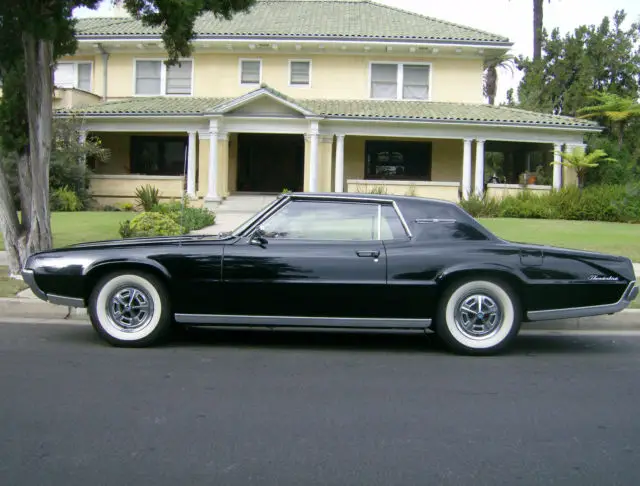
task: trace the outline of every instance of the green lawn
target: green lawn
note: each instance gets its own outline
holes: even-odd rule
[[[116,239],[120,238],[118,231],[120,222],[134,217],[134,214],[125,212],[57,212],[52,214],[52,225],[54,244],[55,248],[77,243],[110,239]],[[0,235],[0,250],[4,250],[4,244]]]
[[[640,263],[640,225],[581,221],[569,221],[497,218],[495,219],[483,219],[479,221],[498,236],[510,241],[549,245],[607,253],[629,257],[636,263]]]

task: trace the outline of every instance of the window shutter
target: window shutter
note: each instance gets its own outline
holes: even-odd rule
[[[241,66],[241,84],[260,84],[260,75],[261,65],[260,61],[242,61]]]
[[[310,85],[310,61],[292,61],[291,63],[290,84],[295,85]]]
[[[54,74],[54,86],[61,88],[71,88],[75,87],[76,83],[76,76],[75,65],[72,63],[61,63],[56,66]]]
[[[397,99],[398,75],[398,65],[394,64],[371,64],[371,98]]]
[[[192,77],[192,61],[181,61],[179,65],[167,67],[166,80],[166,94],[191,95]]]
[[[162,61],[136,61],[136,94],[141,95],[157,95],[161,94],[161,77]]]
[[[78,81],[77,88],[86,91],[91,91],[92,64],[88,63],[80,63],[77,65],[78,73]]]
[[[427,100],[429,92],[429,66],[405,65],[404,67],[403,80],[403,99],[408,99]]]

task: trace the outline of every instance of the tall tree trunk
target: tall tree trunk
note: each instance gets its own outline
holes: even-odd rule
[[[534,35],[533,56],[534,60],[539,60],[542,56],[542,41],[543,19],[544,0],[533,0],[533,25]]]
[[[22,266],[21,263],[25,260],[27,253],[27,236],[24,229],[24,226],[20,223],[7,177],[0,163],[0,231],[3,237],[5,249],[7,253],[10,273],[13,275],[18,275]]]
[[[497,84],[498,80],[497,67],[491,65],[487,70],[486,74],[485,87],[486,94],[490,105],[494,105],[496,97],[497,91]]]
[[[21,172],[24,182],[28,182],[27,172],[30,172],[31,191],[27,248],[27,253],[49,249],[52,245],[49,204],[49,170],[52,140],[52,120],[53,116],[52,95],[52,88],[53,42],[37,38],[25,31],[22,38],[25,55],[26,89],[27,109],[29,128],[29,165],[30,171]],[[21,190],[27,188],[21,185]]]

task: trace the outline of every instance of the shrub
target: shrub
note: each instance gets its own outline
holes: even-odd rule
[[[106,212],[120,212],[121,210],[119,207],[111,205],[103,205],[99,207],[100,210]]]
[[[625,185],[608,185],[590,186],[581,190],[576,187],[568,187],[561,190],[542,195],[535,194],[530,191],[525,191],[515,196],[508,196],[501,200],[472,197],[468,201],[463,201],[459,204],[474,217],[500,217],[577,220],[640,223],[640,184],[629,184]]]
[[[159,190],[155,187],[148,184],[147,185],[138,187],[136,190],[135,194],[138,207],[142,207],[144,211],[151,211],[153,207],[159,203]]]
[[[121,237],[121,238],[125,239],[126,238],[130,238],[132,234],[131,226],[131,222],[130,220],[126,220],[126,221],[121,222],[119,228],[119,233]]]
[[[64,211],[68,212],[79,211],[83,209],[83,205],[77,194],[66,186],[53,190],[50,196],[51,211]]]
[[[173,236],[182,234],[181,228],[177,225],[173,219],[166,215],[155,212],[143,212],[133,218],[129,224],[121,224],[120,231],[121,236],[129,234],[122,237],[142,237],[165,236]]]
[[[177,224],[182,228],[185,234],[191,231],[203,228],[214,224],[215,220],[215,213],[205,208],[197,208],[189,207],[189,202],[186,198],[183,203],[175,201],[161,204],[156,204],[152,209],[152,211],[167,215]]]
[[[119,210],[129,212],[134,211],[135,207],[133,203],[125,202],[127,203],[121,203],[116,206]]]

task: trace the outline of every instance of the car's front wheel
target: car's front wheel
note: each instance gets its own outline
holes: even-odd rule
[[[492,354],[506,349],[517,335],[520,327],[520,311],[517,297],[506,283],[491,279],[466,279],[453,284],[444,292],[440,301],[435,331],[439,338],[452,350],[468,354]]]
[[[93,327],[101,337],[112,345],[124,347],[144,347],[157,343],[167,336],[171,325],[171,319],[168,296],[164,284],[157,278],[146,273],[129,271],[125,273],[112,273],[102,278],[95,287],[89,299],[89,314]]]

